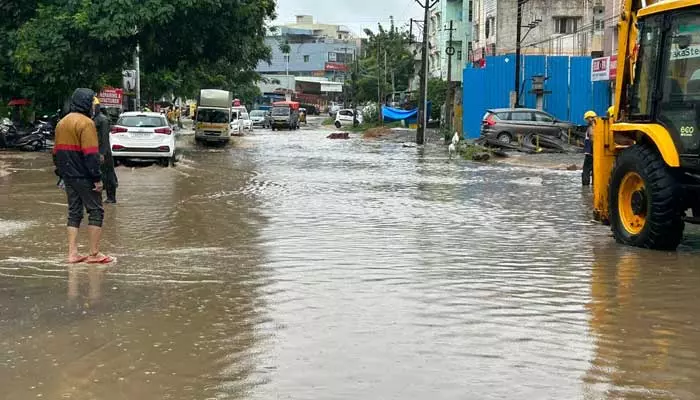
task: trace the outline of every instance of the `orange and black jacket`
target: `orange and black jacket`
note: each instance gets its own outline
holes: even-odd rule
[[[96,128],[91,118],[73,111],[60,121],[56,128],[54,151],[54,158],[58,175],[65,180],[89,180],[95,182],[101,181],[100,164],[100,158]]]

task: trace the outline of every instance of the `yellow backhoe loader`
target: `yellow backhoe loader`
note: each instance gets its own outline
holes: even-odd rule
[[[616,78],[614,108],[610,116],[596,119],[593,137],[594,179],[594,208],[596,219],[611,226],[614,237],[618,242],[633,246],[663,250],[674,250],[682,240],[685,223],[700,223],[700,0],[668,0],[651,3],[643,0],[623,0],[618,29],[618,72]]]

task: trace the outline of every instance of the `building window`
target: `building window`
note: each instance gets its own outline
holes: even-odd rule
[[[491,55],[495,56],[496,54],[496,45],[492,43],[490,46],[491,50]]]
[[[456,20],[459,21],[463,21],[463,11],[464,10],[460,9],[456,11]]]
[[[555,27],[555,33],[560,34],[569,34],[577,32],[578,17],[554,17]]]
[[[335,62],[337,61],[336,57],[336,53],[334,52],[329,52],[328,55],[328,61],[331,62]]]
[[[605,27],[605,20],[595,20],[594,24],[596,32],[597,31],[604,31]]]
[[[342,34],[338,34],[338,39],[341,40],[343,39]]]
[[[457,57],[457,60],[460,61],[462,60],[463,55],[462,50],[458,50],[456,53]]]
[[[474,24],[474,37],[476,41],[480,40],[480,26],[477,22],[477,24]]]
[[[473,21],[473,0],[469,0],[468,9],[468,21],[471,22]]]
[[[472,56],[473,50],[473,45],[471,41],[469,41],[468,44],[467,49],[468,57],[468,61],[472,61],[473,59],[473,54]]]
[[[310,60],[310,56],[308,55],[304,55],[303,57],[303,61],[306,63],[308,63]]]

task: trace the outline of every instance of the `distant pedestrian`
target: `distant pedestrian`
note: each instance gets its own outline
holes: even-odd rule
[[[115,172],[114,163],[111,150],[110,141],[110,122],[108,117],[106,108],[101,106],[97,100],[96,102],[93,119],[95,123],[98,136],[100,158],[101,164],[101,173],[103,186],[106,193],[106,200],[103,202],[112,204],[116,203],[116,190],[118,186],[118,180]]]
[[[98,139],[95,125],[91,118],[95,93],[91,89],[81,88],[75,90],[71,98],[70,113],[59,122],[56,128],[54,152],[54,161],[58,175],[63,182],[67,196],[68,208],[68,263],[86,262],[96,264],[105,264],[115,260],[99,251],[104,213],[101,194],[102,188]],[[77,244],[78,233],[84,213],[87,209],[88,219],[89,253],[87,257],[79,255]]]
[[[585,136],[584,143],[584,162],[582,172],[582,186],[589,186],[591,183],[591,179],[593,172],[593,131],[597,114],[593,111],[588,111],[584,114],[584,118],[588,125]]]

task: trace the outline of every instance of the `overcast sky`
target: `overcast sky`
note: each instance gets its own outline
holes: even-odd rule
[[[421,7],[413,0],[277,0],[278,4],[277,14],[278,18],[273,24],[281,24],[294,22],[296,15],[313,15],[316,22],[333,24],[346,25],[357,34],[361,34],[365,27],[377,31],[377,23],[381,22],[385,26],[389,26],[389,17],[393,16],[397,26],[407,26],[410,18],[422,18]]]

